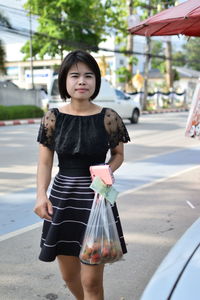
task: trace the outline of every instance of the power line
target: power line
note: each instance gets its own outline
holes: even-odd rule
[[[70,24],[74,24],[78,26],[78,25],[81,26],[95,25],[96,24],[95,20],[91,21],[92,20],[88,20],[84,22],[75,20],[72,20],[62,19],[66,22]],[[0,7],[4,7],[4,8],[13,10],[16,13],[14,14],[19,13],[17,14],[21,15],[20,12],[24,14],[28,19],[28,14],[31,13],[27,10],[14,8],[4,5],[1,5],[0,3]],[[61,18],[56,18],[52,16],[50,18],[48,15],[47,19],[50,20],[57,22],[61,22],[62,21]],[[41,15],[33,14],[32,12],[31,16],[37,19],[40,17],[42,17]]]
[[[15,16],[17,15],[22,16],[28,18],[27,12],[28,14],[27,10],[21,9],[16,8],[7,6],[5,5],[0,4],[0,9],[1,7],[6,9],[2,12],[7,12],[7,10],[10,11],[8,10],[12,11],[8,13],[10,13],[15,15]],[[39,17],[36,15],[31,16],[35,19],[36,19]]]
[[[26,12],[27,14],[27,11],[23,9],[19,9],[14,7],[7,6],[2,4],[0,4],[0,8],[1,7],[12,10],[17,11],[24,12],[25,13]]]
[[[87,44],[82,41],[67,41],[63,39],[59,39],[43,33],[40,33],[33,31],[33,34],[43,38],[51,39],[58,42],[58,46],[60,44],[68,46],[75,48],[80,48],[85,49],[96,52],[101,51],[107,52],[116,53],[127,55],[135,55],[148,56],[151,58],[159,58],[165,60],[167,59],[176,62],[181,62],[185,64],[190,63],[199,63],[200,61],[200,60],[188,60],[180,58],[175,59],[173,58],[166,57],[165,55],[161,55],[144,52],[136,51],[132,51],[116,49],[110,49],[97,46],[92,46]],[[0,25],[0,28],[12,34],[21,35],[28,38],[30,37],[30,31],[24,28],[10,28],[5,25]]]

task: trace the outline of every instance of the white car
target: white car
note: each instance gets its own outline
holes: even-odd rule
[[[97,104],[103,107],[108,107],[114,110],[124,119],[129,119],[133,123],[138,123],[140,114],[140,98],[139,94],[134,97],[129,96],[131,95],[126,94],[121,91],[116,89],[104,78],[102,78],[100,91],[97,97],[93,101]],[[53,78],[48,91],[48,98],[49,96],[48,106],[49,108],[58,107],[66,104],[60,99],[58,87],[58,77],[56,74]]]
[[[134,96],[132,95],[130,95],[120,90],[116,89],[115,88],[115,92],[119,102],[120,103],[124,102],[125,104],[125,105],[131,101],[134,106],[134,109],[132,111],[132,116],[127,118],[130,119],[131,123],[138,123],[140,114],[140,95],[138,94]],[[131,108],[132,110],[132,107]]]
[[[200,217],[184,234],[174,246],[158,268],[144,291],[140,300],[200,300]]]

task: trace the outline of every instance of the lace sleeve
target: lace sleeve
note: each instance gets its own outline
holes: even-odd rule
[[[109,137],[109,144],[110,148],[112,148],[116,147],[119,143],[120,142],[126,143],[131,140],[130,139],[128,132],[121,118],[114,110],[110,109],[106,109],[104,120],[104,124]]]
[[[41,121],[41,122],[38,134],[37,141],[52,150],[54,149],[54,132],[55,128],[56,116],[54,111],[53,109],[46,112]]]

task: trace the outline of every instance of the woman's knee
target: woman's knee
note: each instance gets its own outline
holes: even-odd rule
[[[85,291],[92,292],[92,293],[101,291],[103,287],[103,270],[104,266],[82,266],[81,275],[81,280],[83,288]]]
[[[88,276],[82,276],[81,282],[82,282],[83,289],[89,292],[98,293],[102,288],[102,280],[99,278]]]
[[[71,260],[70,257],[62,257],[61,255],[58,259],[59,264],[62,277],[62,278],[67,284],[73,282],[77,280],[77,278],[80,278],[80,264],[78,264],[76,259],[72,258]]]
[[[62,278],[65,282],[67,284],[71,283],[77,280],[78,277],[79,279],[80,275],[81,274],[74,272],[69,272],[65,271],[67,272],[61,272]]]

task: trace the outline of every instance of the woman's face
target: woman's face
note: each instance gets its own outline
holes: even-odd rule
[[[71,97],[71,99],[85,100],[89,100],[92,95],[94,94],[96,85],[96,80],[95,75],[89,67],[85,64],[81,62],[78,62],[78,63],[72,66],[69,70],[66,80],[66,88],[68,93]]]

